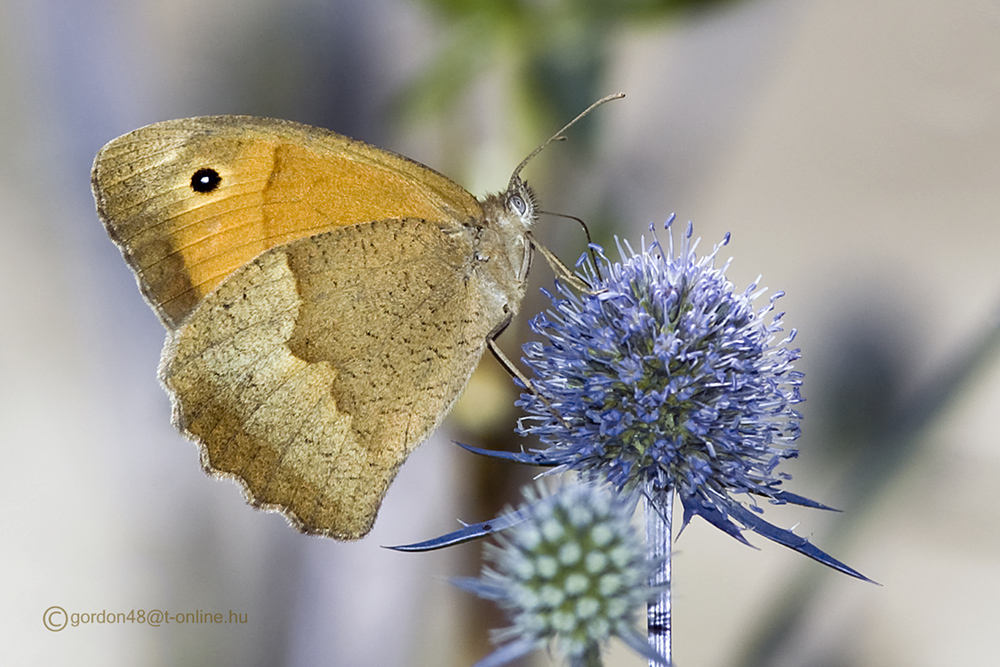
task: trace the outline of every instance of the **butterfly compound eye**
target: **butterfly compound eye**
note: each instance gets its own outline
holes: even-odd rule
[[[509,197],[508,202],[508,206],[514,210],[519,215],[523,216],[526,212],[527,206],[524,200],[520,195],[514,194]]]

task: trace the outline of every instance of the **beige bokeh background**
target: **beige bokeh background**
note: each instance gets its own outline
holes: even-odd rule
[[[247,102],[238,92],[257,80],[275,97],[301,97],[299,121],[319,123],[410,155],[448,173],[455,164],[472,192],[503,187],[512,165],[538,140],[510,118],[501,74],[479,81],[445,119],[394,125],[392,100],[432,56],[442,25],[415,4],[393,0],[369,2],[148,2],[9,0],[0,3],[0,277],[0,663],[15,665],[463,665],[481,657],[482,644],[467,637],[469,601],[444,578],[470,573],[476,547],[418,556],[390,553],[378,546],[427,538],[469,519],[467,461],[440,433],[417,451],[394,484],[373,535],[354,545],[301,537],[276,517],[246,508],[233,484],[208,479],[199,469],[196,450],[169,427],[169,403],[154,378],[163,333],[93,213],[88,180],[91,158],[105,141],[148,121],[206,113],[280,113],[280,103]],[[849,498],[851,457],[829,442],[852,395],[894,410],[944,379],[951,364],[996,323],[1000,268],[1000,5],[994,0],[826,0],[755,0],[712,12],[618,31],[604,85],[629,97],[601,111],[596,149],[566,183],[556,169],[539,179],[542,200],[573,214],[600,207],[633,240],[672,212],[693,222],[706,247],[732,231],[730,278],[741,288],[763,273],[762,284],[788,292],[780,302],[804,352],[807,417],[791,490],[834,505]],[[994,421],[1000,401],[1000,369],[993,358],[919,438],[885,484],[849,508],[848,529],[831,534],[832,516],[782,507],[767,513],[883,584],[880,588],[851,580],[757,537],[755,552],[696,519],[679,540],[675,560],[675,651],[678,665],[739,665],[795,581],[815,592],[797,616],[793,637],[772,654],[772,665],[993,665],[1000,592],[1000,449]],[[245,625],[91,625],[49,632],[41,616],[53,604],[75,612],[154,610],[246,613]],[[294,57],[312,62],[301,80],[278,75]],[[643,664],[617,646],[607,664]],[[838,397],[836,379],[846,374],[856,389]]]

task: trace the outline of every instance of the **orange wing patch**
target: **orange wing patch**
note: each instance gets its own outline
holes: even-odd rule
[[[474,197],[449,179],[418,163],[337,134],[288,122],[240,117],[211,117],[162,123],[143,128],[111,142],[98,157],[97,164],[116,166],[95,170],[94,177],[100,215],[138,277],[143,292],[168,328],[175,328],[201,300],[235,270],[273,247],[340,227],[384,219],[416,218],[431,221],[480,220],[484,212]],[[191,180],[201,173],[217,174],[218,181],[200,191]]]

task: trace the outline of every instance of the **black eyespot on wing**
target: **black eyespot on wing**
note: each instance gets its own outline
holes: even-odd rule
[[[214,191],[219,185],[222,179],[219,173],[215,170],[211,168],[201,168],[196,171],[191,179],[191,187],[195,192],[204,194]]]

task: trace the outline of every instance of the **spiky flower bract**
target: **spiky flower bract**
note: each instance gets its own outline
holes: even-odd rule
[[[494,641],[502,645],[475,667],[496,667],[549,643],[574,666],[598,665],[601,648],[615,635],[646,657],[657,661],[658,657],[635,629],[639,613],[656,592],[647,584],[652,568],[646,559],[644,542],[629,522],[635,508],[635,501],[593,483],[567,484],[552,495],[541,495],[529,487],[524,491],[528,502],[518,511],[525,517],[521,522],[497,535],[497,544],[487,544],[486,559],[493,565],[485,567],[481,578],[455,580],[456,584],[496,603],[507,612],[511,626],[494,632]]]
[[[534,393],[523,393],[518,403],[528,414],[520,423],[520,433],[537,435],[549,448],[543,451],[549,463],[605,479],[618,489],[656,494],[677,491],[685,509],[685,523],[697,513],[740,539],[740,529],[729,520],[739,514],[732,494],[753,494],[780,503],[790,500],[778,487],[787,476],[774,473],[781,460],[798,455],[794,443],[799,434],[801,373],[792,369],[800,350],[790,347],[796,331],[780,337],[782,313],[774,313],[778,292],[760,307],[754,304],[764,291],[755,283],[738,292],[724,274],[730,263],[715,266],[717,254],[730,237],[699,258],[690,225],[676,250],[672,230],[665,248],[657,239],[636,252],[626,243],[619,243],[620,263],[599,255],[599,268],[586,263],[585,276],[594,291],[580,295],[560,285],[557,294],[549,294],[553,308],[533,318],[531,329],[545,339],[525,345],[525,361],[533,372]]]

